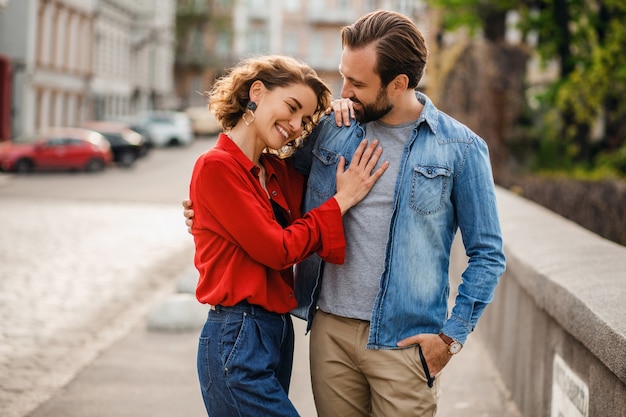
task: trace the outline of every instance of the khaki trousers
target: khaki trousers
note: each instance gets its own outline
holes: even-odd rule
[[[433,417],[436,413],[439,394],[439,378],[436,379],[432,388],[428,386],[425,372],[420,360],[418,347],[414,346],[406,349],[376,350],[366,349],[369,331],[369,322],[336,316],[318,310],[314,318],[310,335],[310,366],[314,399],[319,417]]]

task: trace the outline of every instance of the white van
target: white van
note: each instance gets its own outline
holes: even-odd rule
[[[153,146],[160,147],[182,145],[189,145],[194,139],[190,118],[184,112],[164,111],[143,111],[137,117],[137,122],[149,132]]]

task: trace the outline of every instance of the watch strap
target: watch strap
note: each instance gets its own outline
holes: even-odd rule
[[[445,342],[448,347],[448,354],[453,355],[459,352],[462,348],[462,344],[459,342],[440,332],[439,337]]]
[[[448,336],[443,333],[439,333],[439,337],[443,340],[445,344],[449,346],[451,344],[454,342],[454,341],[455,340]]]

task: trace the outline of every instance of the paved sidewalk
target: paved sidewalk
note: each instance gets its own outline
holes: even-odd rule
[[[182,269],[193,263],[193,242],[184,227],[180,227],[181,212],[178,205],[69,200],[13,196],[0,188],[0,325],[0,417],[24,417],[74,379],[79,373],[126,336],[146,315],[151,306],[173,292],[174,280]],[[45,180],[58,180],[56,176],[45,176],[41,181],[45,187]]]
[[[33,412],[28,417],[185,417],[206,416],[197,384],[195,365],[195,356],[198,331],[172,332],[157,332],[148,330],[145,321],[140,321],[127,336],[107,350],[79,374],[73,381]],[[520,417],[507,400],[493,366],[477,336],[472,335],[462,353],[451,362],[442,378],[442,391],[438,417]],[[303,417],[316,417],[309,382],[308,353],[308,336],[304,336],[304,322],[294,318],[297,338],[293,380],[291,391],[292,400]]]

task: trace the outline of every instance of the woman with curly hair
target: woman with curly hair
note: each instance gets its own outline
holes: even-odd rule
[[[328,262],[342,263],[346,254],[342,215],[364,198],[387,167],[387,162],[374,169],[382,151],[376,141],[360,143],[348,168],[343,160],[337,165],[337,193],[321,206],[305,214],[300,213],[306,179],[292,167],[287,157],[298,147],[330,103],[330,90],[310,67],[292,58],[281,56],[266,56],[245,60],[217,81],[208,96],[211,109],[225,131],[219,135],[216,146],[199,157],[193,169],[190,191],[195,213],[192,232],[196,248],[194,262],[200,274],[196,294],[199,301],[212,306],[199,339],[197,366],[202,393],[208,414],[212,416],[298,416],[288,397],[293,357],[294,338],[290,312],[297,306],[293,285],[293,265],[315,252]]]

